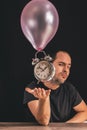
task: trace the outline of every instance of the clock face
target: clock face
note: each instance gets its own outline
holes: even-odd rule
[[[55,69],[53,65],[47,61],[43,60],[39,62],[35,65],[34,69],[34,73],[35,77],[39,80],[48,80],[52,79],[55,73]]]

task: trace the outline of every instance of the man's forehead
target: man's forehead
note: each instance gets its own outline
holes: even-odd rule
[[[71,64],[71,57],[67,54],[69,53],[62,52],[58,52],[56,55],[56,60],[59,60],[61,63],[62,59],[64,61],[69,61]]]
[[[64,57],[68,57],[71,58],[69,54],[65,52],[59,52],[56,54],[56,58]]]

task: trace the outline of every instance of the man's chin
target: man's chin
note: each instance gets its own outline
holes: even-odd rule
[[[60,80],[55,80],[54,82],[59,85],[64,83],[66,81],[62,79]]]

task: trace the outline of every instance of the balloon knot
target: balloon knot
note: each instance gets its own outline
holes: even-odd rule
[[[37,49],[39,52],[43,50],[40,48]]]

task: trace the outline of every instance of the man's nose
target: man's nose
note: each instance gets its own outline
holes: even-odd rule
[[[68,70],[68,68],[66,64],[64,67],[64,71],[67,72]]]

